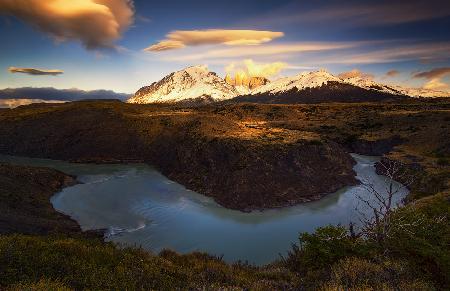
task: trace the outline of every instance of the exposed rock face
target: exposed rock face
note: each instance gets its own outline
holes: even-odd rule
[[[351,152],[355,152],[359,154],[365,155],[380,156],[385,154],[389,152],[397,145],[401,144],[403,140],[398,136],[393,136],[386,139],[382,139],[373,141],[369,141],[361,139],[356,140],[347,145]]]
[[[250,91],[267,84],[271,82],[266,78],[262,77],[255,77],[257,76],[249,77],[245,75],[237,74],[236,74],[234,78],[230,77],[231,76],[227,74],[225,78],[225,81],[229,84],[238,87],[243,87]]]
[[[184,137],[179,140],[164,141],[165,145],[171,147],[174,151],[165,151],[164,155],[154,156],[152,160],[161,170],[163,174],[191,189],[212,197],[220,204],[228,208],[247,211],[257,209],[263,209],[287,206],[320,199],[327,194],[332,193],[348,185],[353,185],[357,183],[353,169],[354,161],[339,145],[332,143],[310,143],[286,144],[275,143],[270,145],[259,144],[233,139],[218,139],[209,141],[195,140]]]
[[[259,87],[267,84],[271,82],[267,79],[263,77],[251,77],[249,82],[248,86],[250,90],[253,90]]]

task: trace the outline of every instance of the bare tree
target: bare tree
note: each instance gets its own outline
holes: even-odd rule
[[[360,201],[367,207],[369,208],[369,213],[366,213],[357,208],[360,218],[362,228],[361,231],[364,236],[376,240],[379,245],[384,248],[384,241],[389,235],[392,226],[391,215],[390,215],[395,207],[399,206],[399,202],[393,203],[400,200],[396,198],[399,195],[414,182],[414,176],[408,173],[405,166],[402,163],[388,159],[384,159],[378,163],[378,164],[383,175],[388,178],[385,189],[377,189],[374,184],[366,180],[362,180],[362,187],[367,190],[370,194],[368,198],[365,198],[360,195],[357,196]],[[402,183],[396,183],[396,180]]]

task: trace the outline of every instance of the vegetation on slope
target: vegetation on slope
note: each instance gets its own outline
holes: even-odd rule
[[[109,243],[103,243],[98,239],[81,237],[8,235],[0,237],[0,285],[15,290],[26,287],[42,290],[37,287],[51,285],[73,289],[97,289],[160,290],[193,289],[197,290],[226,288],[260,290],[288,290],[292,289],[309,290],[426,290],[445,289],[449,287],[450,254],[448,247],[450,243],[450,203],[448,194],[440,194],[419,201],[395,212],[392,232],[383,248],[376,242],[370,239],[351,235],[344,227],[322,227],[312,234],[300,234],[300,245],[293,248],[288,257],[265,267],[254,267],[239,263],[230,265],[218,258],[199,253],[180,255],[170,251],[164,251],[157,255],[138,249],[120,249]]]

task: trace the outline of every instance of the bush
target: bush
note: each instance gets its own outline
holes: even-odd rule
[[[434,196],[425,198],[415,203],[394,212],[391,217],[392,227],[387,239],[386,244],[390,256],[398,258],[403,258],[409,261],[417,275],[435,281],[440,285],[446,288],[450,288],[450,195],[441,193]]]
[[[378,263],[363,259],[355,258],[347,258],[333,265],[330,278],[327,282],[322,285],[321,289],[326,291],[339,290],[410,290],[435,290],[431,284],[415,278],[409,271],[407,264],[397,261],[385,260]]]
[[[360,255],[364,253],[365,248],[361,239],[351,237],[345,227],[341,226],[327,226],[318,228],[315,233],[301,233],[299,239],[299,245],[292,245],[292,249],[288,252],[288,256],[283,260],[287,267],[291,270],[298,273],[305,273],[306,271],[324,269],[329,268],[333,264],[344,258],[351,256]]]
[[[105,243],[97,239],[78,238],[70,237],[10,235],[0,237],[0,289],[7,288],[14,290],[58,290],[67,290],[71,288],[77,290],[191,290],[204,289],[208,290],[242,288],[253,289],[258,288],[268,290],[287,289],[292,286],[293,276],[285,269],[272,267],[260,268],[239,264],[231,265],[224,262],[219,258],[213,257],[203,253],[193,253],[186,255],[181,255],[167,250],[158,255],[154,255],[140,249],[133,249],[129,248],[121,249],[110,243]]]

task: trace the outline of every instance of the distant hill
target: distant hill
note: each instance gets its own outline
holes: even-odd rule
[[[87,99],[118,99],[124,101],[128,99],[132,94],[119,93],[109,90],[97,90],[87,91],[76,89],[58,89],[50,87],[39,88],[29,87],[23,87],[21,88],[8,88],[0,90],[0,99],[31,99],[50,100],[69,101],[73,101]]]

